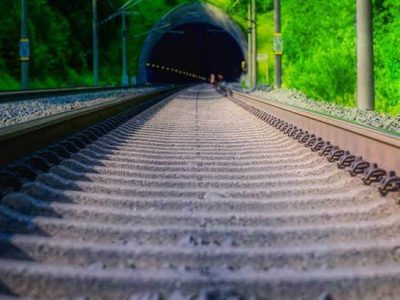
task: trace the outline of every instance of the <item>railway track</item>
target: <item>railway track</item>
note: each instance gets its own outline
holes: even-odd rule
[[[25,183],[19,191],[6,195],[0,202],[0,291],[3,295],[45,299],[274,299],[397,299],[400,294],[400,210],[395,193],[384,198],[374,186],[368,186],[312,151],[206,85],[190,88],[159,103],[91,142],[32,181]]]
[[[48,89],[42,89],[23,91],[10,91],[0,92],[0,103],[6,103],[25,100],[29,100],[39,98],[49,97],[81,94],[83,93],[104,92],[123,89],[129,87],[123,87],[104,86],[100,87],[84,87],[70,88]]]
[[[14,125],[4,128],[0,128],[0,143],[2,151],[0,158],[0,166],[11,163],[20,158],[28,156],[33,152],[89,127],[90,126],[103,121],[109,125],[116,126],[125,120],[153,105],[170,94],[184,88],[179,86],[171,86],[160,88],[149,92],[138,95],[130,95],[105,102],[97,104],[93,104],[88,107],[72,110]],[[98,124],[97,129],[91,128],[92,133],[86,132],[85,140],[90,139],[94,132],[94,136],[98,136],[99,131],[105,133],[110,127]],[[109,118],[118,114],[120,112],[120,117]],[[78,145],[71,145],[74,148]]]

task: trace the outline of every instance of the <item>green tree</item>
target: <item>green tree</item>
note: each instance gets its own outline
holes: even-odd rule
[[[355,106],[356,63],[355,44],[355,0],[322,1],[318,0],[282,0],[282,12],[284,47],[284,87],[297,89],[317,100],[330,101],[344,105]],[[29,26],[32,45],[31,77],[33,87],[52,87],[88,85],[92,82],[91,65],[92,49],[91,40],[91,1],[49,0],[29,0]],[[400,2],[396,0],[373,0],[374,16],[376,99],[377,110],[394,114],[400,114],[400,46]],[[18,48],[20,13],[19,0],[1,0],[0,5],[0,89],[19,89],[19,71]],[[131,9],[133,14],[129,16],[129,67],[132,76],[136,73],[139,56],[146,34],[164,14],[178,5],[193,1],[185,0],[145,0]],[[99,27],[101,84],[116,84],[120,83],[121,67],[121,21],[119,17]],[[273,53],[272,49],[273,29],[273,0],[257,0],[258,42],[258,52],[269,54],[269,69],[266,71],[266,62],[259,62],[259,80],[265,83],[268,72],[269,83],[273,82]],[[218,6],[229,14],[246,33],[247,0],[202,0]],[[99,20],[103,19],[127,0],[99,0]]]

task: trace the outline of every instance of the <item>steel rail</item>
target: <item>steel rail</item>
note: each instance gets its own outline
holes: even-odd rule
[[[161,89],[140,95],[129,96],[84,108],[30,121],[0,129],[0,146],[1,150],[0,161],[0,166],[6,165],[16,160],[24,157],[48,145],[80,131],[86,128],[109,118],[119,113],[132,109],[137,109],[137,113],[141,112],[165,97],[181,89],[180,87],[175,86]]]
[[[109,86],[105,86],[103,87],[81,87],[71,88],[49,89],[42,89],[23,91],[8,91],[0,92],[0,103],[20,101],[45,97],[56,96],[72,95],[84,93],[91,93],[96,92],[111,91],[115,90],[132,88],[133,87]]]
[[[350,123],[330,117],[316,114],[279,103],[238,92],[232,90],[232,96],[237,98],[261,109],[263,109],[281,119],[291,123],[299,128],[319,136],[342,148],[362,157],[367,160],[378,164],[385,169],[389,170],[393,170],[400,173],[400,139],[398,136],[360,125]]]
[[[250,104],[246,100],[228,99],[215,91],[211,85],[204,84],[186,89],[169,97],[136,116],[129,110],[79,132],[0,172],[0,229],[0,298],[10,296],[47,299],[73,298],[108,299],[297,299],[300,292],[303,299],[398,299],[393,295],[400,294],[400,209],[395,193],[383,198],[375,188],[364,185],[304,146],[319,145],[316,138]]]
[[[400,138],[394,134],[386,133],[370,127],[354,124],[327,116],[307,111],[287,105],[235,91],[228,90],[228,94],[234,101],[238,101],[247,110],[268,122],[275,127],[303,143],[314,151],[319,151],[321,156],[326,156],[330,162],[337,162],[338,167],[349,171],[352,176],[362,173],[362,179],[366,185],[375,182],[380,182],[380,192],[385,195],[390,191],[396,191],[400,189],[400,177],[395,175],[400,173]]]

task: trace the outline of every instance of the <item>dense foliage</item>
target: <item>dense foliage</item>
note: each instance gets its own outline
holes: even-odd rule
[[[354,106],[356,70],[355,45],[355,0],[324,1],[314,0],[282,0],[283,33],[285,46],[284,65],[284,79],[285,87],[297,89],[318,100],[333,101],[340,104]],[[91,67],[91,1],[51,0],[29,0],[29,24],[32,52],[31,75],[32,82],[31,87],[46,87],[88,85],[92,82]],[[374,0],[374,21],[376,88],[377,110],[396,114],[400,113],[400,46],[400,0]],[[0,0],[0,89],[19,89],[19,68],[18,51],[20,7],[20,0]],[[138,58],[146,33],[164,14],[177,5],[191,1],[179,0],[144,0],[131,9],[129,20],[129,61],[131,75],[135,74]],[[101,80],[103,84],[118,84],[121,72],[120,63],[120,17],[100,27],[100,54]],[[258,0],[258,53],[268,54],[268,60],[259,61],[259,78],[261,82],[273,83],[273,56],[272,49],[273,27],[273,0]],[[241,27],[246,31],[247,0],[207,0],[228,12]],[[99,0],[99,20],[101,20],[126,1],[123,0]]]
[[[285,46],[285,56],[284,61],[286,86],[298,89],[316,99],[323,99],[346,105],[354,106],[356,77],[356,42],[355,38],[356,22],[355,1],[349,0],[327,1],[309,1],[285,0],[283,7],[283,16],[293,16],[284,18],[283,30]],[[374,0],[374,31],[376,98],[377,110],[396,114],[400,113],[400,48],[396,46],[400,41],[400,2],[396,0]]]

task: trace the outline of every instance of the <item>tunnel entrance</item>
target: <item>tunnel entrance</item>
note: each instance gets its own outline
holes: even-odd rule
[[[198,80],[189,76],[172,71],[171,68],[186,71],[192,74],[208,77],[211,73],[223,75],[225,80],[230,81],[236,81],[241,75],[241,68],[240,64],[244,57],[239,45],[227,32],[218,27],[209,24],[201,23],[194,23],[177,27],[164,35],[151,51],[149,62],[162,66],[171,67],[169,70],[156,68],[147,68],[147,78],[148,82],[186,82]]]
[[[246,59],[247,43],[242,31],[224,12],[214,6],[204,3],[194,3],[180,6],[169,13],[156,24],[147,37],[143,47],[139,63],[139,83],[182,83],[200,80],[199,76],[207,78],[211,73],[223,75],[226,81],[238,81],[242,73],[241,62]]]

